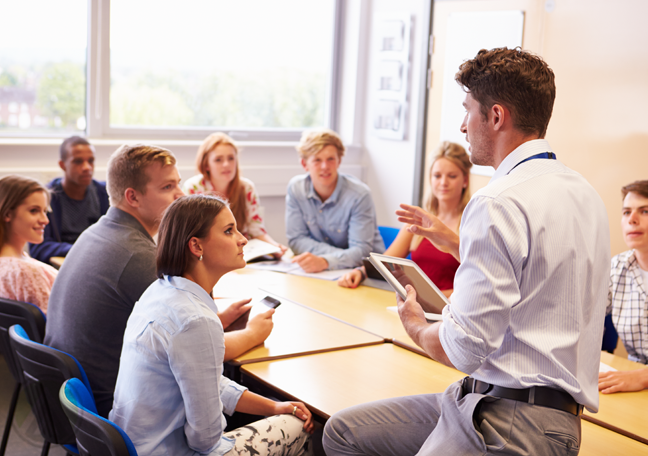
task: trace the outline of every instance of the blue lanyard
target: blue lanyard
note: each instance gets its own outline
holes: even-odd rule
[[[546,152],[542,153],[536,154],[525,159],[521,161],[514,166],[509,173],[518,166],[523,163],[531,160],[538,159],[550,159],[554,160],[556,159],[556,155],[552,152]]]

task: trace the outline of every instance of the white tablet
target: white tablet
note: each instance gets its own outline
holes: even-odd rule
[[[435,314],[441,314],[443,308],[450,303],[446,297],[438,288],[427,276],[416,263],[411,260],[383,255],[374,253],[370,253],[369,259],[376,268],[396,292],[400,295],[402,299],[406,299],[406,295],[405,286],[409,284],[413,286],[417,293],[417,300],[425,312]]]

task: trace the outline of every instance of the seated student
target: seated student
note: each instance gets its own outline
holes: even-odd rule
[[[74,355],[85,369],[96,401],[99,414],[106,417],[112,405],[114,388],[117,375],[124,331],[133,306],[150,284],[156,280],[155,265],[155,245],[153,238],[157,233],[160,221],[165,210],[174,200],[183,195],[174,155],[166,149],[145,145],[125,146],[118,148],[108,162],[107,184],[111,205],[106,215],[83,233],[70,251],[53,287],[46,329],[45,344]],[[230,359],[263,342],[272,329],[271,313],[265,313],[249,321],[246,329],[227,333],[226,359]],[[249,308],[246,300],[232,305],[220,315],[225,328]]]
[[[223,327],[217,315],[217,309],[209,293],[226,272],[245,267],[242,248],[248,241],[238,230],[235,218],[225,203],[215,196],[194,195],[181,198],[170,205],[161,222],[157,255],[157,280],[150,285],[135,305],[126,327],[113,407],[109,418],[121,427],[131,438],[139,455],[186,455],[190,454],[233,455],[245,454],[290,455],[306,454],[313,426],[311,412],[301,402],[275,402],[250,392],[222,375],[225,346]],[[224,412],[230,415],[236,410],[261,415],[276,415],[227,433]]]
[[[433,214],[446,225],[458,234],[462,213],[470,198],[469,183],[470,169],[472,165],[470,158],[462,146],[446,141],[441,144],[435,153],[429,175],[430,183],[424,196],[424,210]],[[411,258],[448,297],[452,292],[454,276],[460,263],[450,254],[439,251],[428,239],[421,236],[414,236],[408,229],[409,225],[404,225],[396,238],[386,251],[386,255],[404,258],[411,253]],[[356,288],[367,276],[363,265],[346,274],[338,280],[338,285],[349,288]]]
[[[622,188],[623,202],[621,225],[626,244],[631,250],[621,253],[612,258],[607,313],[611,313],[614,325],[627,351],[629,360],[648,365],[648,180],[634,182]],[[648,388],[648,368],[629,371],[603,372],[599,374],[599,389],[603,394],[625,391],[638,391]]]
[[[105,183],[92,179],[94,167],[94,147],[85,139],[78,136],[73,136],[64,140],[60,147],[60,159],[58,163],[64,174],[63,178],[55,178],[47,185],[51,192],[51,210],[48,214],[50,224],[45,228],[44,241],[40,244],[30,244],[30,253],[32,257],[47,263],[51,257],[64,257],[82,232],[94,223],[107,212],[109,205],[108,196]]]
[[[326,130],[308,131],[303,134],[297,149],[300,155],[300,162],[307,174],[296,176],[289,182],[286,198],[286,227],[289,246],[296,255],[293,261],[298,263],[306,272],[318,272],[328,269],[341,269],[359,266],[370,252],[384,252],[384,244],[377,225],[375,209],[370,190],[368,186],[352,176],[338,172],[345,149],[340,138],[334,131]]]
[[[39,307],[43,312],[47,311],[50,292],[58,271],[49,265],[28,257],[23,250],[28,242],[37,244],[43,241],[43,232],[48,223],[47,212],[49,205],[49,192],[38,182],[32,179],[9,174],[0,181],[0,297],[30,303]]]
[[[253,183],[240,175],[238,156],[238,148],[232,139],[224,133],[213,133],[206,138],[198,149],[196,166],[199,173],[186,181],[182,187],[186,194],[212,194],[226,198],[229,202],[230,208],[236,219],[241,233],[249,239],[259,239],[276,246],[282,250],[276,257],[282,256],[288,248],[273,240],[266,230],[259,210],[260,202]]]

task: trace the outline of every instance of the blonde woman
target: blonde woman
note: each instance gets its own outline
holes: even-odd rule
[[[196,166],[199,174],[192,177],[183,184],[182,189],[187,194],[211,194],[227,199],[242,234],[249,239],[259,239],[281,248],[281,252],[276,256],[282,256],[288,248],[274,240],[266,231],[259,209],[260,205],[258,196],[253,183],[240,175],[238,156],[239,149],[232,139],[224,133],[219,133],[210,134],[199,147],[196,160]]]
[[[458,234],[462,213],[470,198],[469,185],[469,176],[472,165],[468,155],[463,147],[457,144],[446,141],[441,144],[435,153],[429,173],[430,184],[424,197],[424,209],[435,215],[447,226]],[[391,256],[405,258],[408,254],[440,289],[448,296],[452,293],[454,275],[460,263],[451,255],[440,251],[430,243],[428,239],[413,234],[407,229],[409,225],[405,225],[384,254]],[[366,272],[362,266],[346,274],[338,280],[338,285],[349,288],[356,288],[366,277]]]
[[[38,182],[29,178],[12,175],[0,179],[0,297],[31,303],[39,307],[42,311],[46,313],[51,289],[57,274],[57,270],[46,264],[29,257],[24,250],[27,243],[38,244],[43,242],[44,230],[49,221],[47,215],[50,198],[49,192]]]

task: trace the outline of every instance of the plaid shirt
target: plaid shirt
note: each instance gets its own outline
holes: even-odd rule
[[[648,365],[648,284],[644,284],[641,271],[633,250],[622,253],[612,258],[607,313],[611,312],[614,325],[628,353],[628,359]]]

